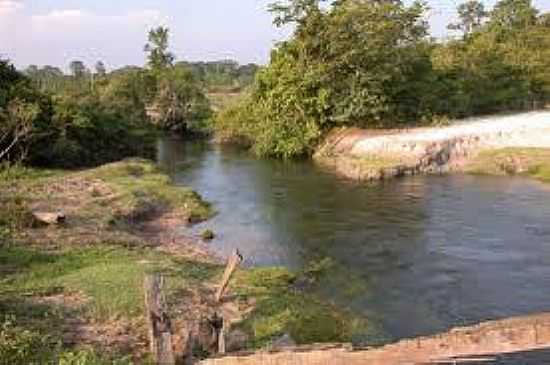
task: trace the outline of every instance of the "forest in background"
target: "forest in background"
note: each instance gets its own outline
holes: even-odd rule
[[[508,111],[536,109],[544,106],[550,95],[550,13],[540,13],[529,0],[499,0],[492,9],[486,9],[482,2],[474,0],[465,2],[458,7],[458,19],[448,27],[460,36],[445,41],[430,37],[427,20],[428,5],[419,0],[408,6],[399,0],[340,0],[336,1],[292,0],[273,4],[271,8],[277,25],[292,25],[295,29],[293,36],[273,50],[270,64],[260,71],[247,97],[217,116],[215,126],[220,139],[249,145],[257,155],[287,158],[311,154],[326,132],[334,127],[387,128],[426,125],[446,125],[450,119]]]
[[[550,95],[550,13],[540,13],[529,0],[499,0],[492,9],[486,9],[482,2],[471,0],[458,6],[458,19],[448,27],[459,36],[443,41],[429,35],[426,3],[418,1],[406,6],[401,0],[337,0],[290,0],[272,4],[270,8],[277,26],[289,25],[295,29],[293,35],[273,49],[268,66],[240,65],[236,61],[202,62],[177,62],[169,47],[169,29],[161,27],[151,30],[145,49],[148,64],[144,67],[130,66],[108,72],[103,62],[98,61],[91,70],[80,61],[70,62],[70,75],[53,66],[31,66],[19,73],[7,60],[0,63],[0,161],[23,161],[36,166],[78,167],[96,165],[134,155],[151,156],[157,131],[187,135],[215,135],[219,141],[237,142],[250,147],[259,156],[290,158],[310,155],[326,133],[335,127],[386,128],[448,124],[450,119],[508,111],[536,109],[545,106]]]
[[[148,63],[145,67],[129,66],[108,72],[103,61],[97,61],[92,70],[79,60],[70,62],[68,75],[57,67],[47,65],[42,67],[32,65],[20,72],[8,60],[0,60],[0,158],[5,163],[23,162],[34,166],[71,168],[93,166],[131,156],[154,157],[154,142],[158,133],[173,133],[185,136],[206,134],[209,130],[208,122],[212,115],[208,93],[237,93],[252,83],[258,66],[252,64],[240,66],[236,61],[226,60],[211,62],[176,62],[175,57],[169,50],[169,29],[162,27],[151,30],[144,50],[147,54]]]

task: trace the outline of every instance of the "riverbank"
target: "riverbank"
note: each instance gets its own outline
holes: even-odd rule
[[[317,162],[335,169],[337,173],[356,180],[369,181],[422,173],[442,173],[452,171],[464,171],[469,163],[483,152],[511,148],[550,148],[550,112],[545,111],[465,120],[446,127],[420,128],[401,130],[374,131],[354,129],[342,129],[332,131],[317,151],[314,157]]]
[[[0,283],[1,333],[0,364],[42,363],[60,359],[80,364],[143,363],[148,359],[147,331],[143,313],[143,279],[147,273],[160,272],[166,277],[166,295],[173,324],[176,350],[180,358],[191,351],[198,359],[210,354],[204,342],[188,342],[190,332],[199,337],[205,331],[204,319],[220,312],[229,323],[228,350],[255,349],[278,342],[303,343],[349,340],[352,327],[360,324],[349,314],[306,293],[299,285],[313,282],[320,269],[310,269],[294,274],[282,268],[243,269],[237,272],[227,298],[220,304],[214,302],[214,293],[223,270],[223,261],[213,253],[199,235],[192,235],[185,227],[206,219],[213,214],[212,208],[190,189],[172,185],[170,178],[148,161],[133,159],[79,172],[20,169],[1,172],[0,197],[3,209],[0,213],[0,269],[2,276]],[[62,222],[50,224],[39,221],[36,213],[57,214],[64,217]]]
[[[278,351],[236,355],[200,362],[204,365],[253,365],[266,363],[284,365],[298,364],[317,365],[326,364],[349,365],[359,364],[380,365],[426,364],[547,364],[550,357],[548,346],[550,339],[550,313],[542,313],[536,315],[517,317],[494,321],[488,321],[477,325],[457,328],[437,335],[404,340],[381,347],[364,349],[354,348],[349,344],[320,345],[308,347],[287,348]]]

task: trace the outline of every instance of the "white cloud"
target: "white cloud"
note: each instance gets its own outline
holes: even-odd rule
[[[96,31],[102,28],[124,30],[124,27],[139,28],[146,28],[165,21],[160,12],[153,10],[145,10],[135,11],[122,15],[99,15],[91,13],[78,9],[67,9],[65,10],[55,10],[43,15],[37,15],[31,16],[31,22],[35,31],[75,31],[78,33],[84,33],[88,31]]]
[[[0,17],[9,15],[14,13],[22,9],[24,7],[23,6],[22,2],[14,0],[0,0]]]
[[[8,57],[14,59],[18,66],[25,66],[29,64],[42,64],[67,65],[72,59],[81,59],[90,65],[101,59],[107,62],[113,61],[119,64],[131,63],[143,58],[143,47],[148,29],[154,26],[167,23],[167,19],[159,11],[152,9],[133,10],[120,15],[109,15],[97,14],[81,9],[61,9],[53,10],[43,14],[32,14],[21,2],[12,0],[0,0],[0,54],[7,53]]]

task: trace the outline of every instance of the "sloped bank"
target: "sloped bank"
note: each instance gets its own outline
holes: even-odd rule
[[[189,358],[201,359],[218,350],[213,344],[208,320],[217,312],[226,320],[227,352],[259,348],[283,341],[303,344],[315,342],[349,342],[356,327],[367,328],[367,322],[307,291],[329,267],[313,261],[303,272],[293,273],[279,267],[241,268],[232,279],[227,296],[220,303],[213,299],[223,270],[223,262],[199,236],[185,228],[196,222],[206,220],[213,214],[211,206],[189,188],[172,184],[172,180],[152,162],[139,159],[129,159],[88,170],[81,171],[18,169],[0,170],[0,290],[0,365],[25,364],[105,364],[134,364],[149,363],[147,326],[143,303],[143,280],[148,273],[161,273],[165,279],[165,295],[172,324],[174,350],[178,359]],[[48,223],[36,221],[35,212],[62,213],[63,221]]]
[[[532,148],[550,148],[550,110],[526,113],[464,120],[447,127],[420,128],[400,130],[375,131],[345,128],[332,131],[314,155],[316,161],[333,169],[338,173],[349,178],[365,181],[371,181],[407,175],[423,173],[441,173],[459,170],[463,170],[466,164],[483,152],[507,148],[527,147]]]
[[[362,349],[353,349],[351,345],[322,345],[306,347],[283,348],[276,350],[257,353],[235,355],[202,361],[203,365],[218,365],[295,364],[314,365],[331,364],[340,365],[368,364],[372,365],[425,364],[493,364],[497,363],[508,364],[546,364],[550,358],[549,344],[550,340],[550,313],[542,313],[536,315],[517,317],[494,321],[485,322],[478,325],[456,328],[444,333],[432,336],[405,340],[378,348]]]

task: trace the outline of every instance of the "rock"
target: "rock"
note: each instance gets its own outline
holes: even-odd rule
[[[62,224],[66,221],[66,217],[64,213],[60,212],[53,213],[51,212],[34,212],[32,213],[34,217],[34,218],[40,222],[50,225],[57,225]]]
[[[296,345],[296,343],[287,332],[284,334],[271,342],[271,346],[274,348],[278,348],[278,349],[297,346]]]
[[[249,340],[249,336],[243,331],[239,329],[236,329],[229,332],[226,336],[226,348],[227,352],[235,352],[240,351],[246,349]]]

